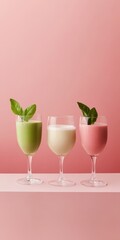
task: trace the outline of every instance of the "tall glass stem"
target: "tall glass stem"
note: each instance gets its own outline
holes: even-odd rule
[[[32,177],[32,155],[28,155],[28,170],[27,179],[29,182]]]
[[[59,177],[59,181],[62,181],[63,179],[63,168],[64,156],[59,156],[59,175],[60,173]]]
[[[97,156],[91,156],[92,166],[92,174],[91,179],[92,181],[96,180],[96,162]]]

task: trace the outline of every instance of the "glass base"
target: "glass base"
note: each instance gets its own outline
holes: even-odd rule
[[[70,180],[63,179],[59,179],[57,180],[53,180],[49,181],[49,183],[50,185],[64,187],[65,186],[66,187],[70,187],[76,185],[76,183]]]
[[[103,180],[96,179],[92,180],[94,179],[88,179],[90,180],[85,180],[81,181],[81,184],[88,187],[104,187],[108,185],[108,183],[103,181]]]
[[[43,183],[43,180],[36,178],[32,178],[28,179],[27,177],[23,178],[19,179],[18,178],[17,183],[24,185],[38,185]]]

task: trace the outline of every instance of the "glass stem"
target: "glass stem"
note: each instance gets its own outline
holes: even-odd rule
[[[91,179],[93,182],[96,178],[96,162],[97,156],[91,156],[92,166],[92,175]]]
[[[32,156],[30,155],[28,155],[28,170],[27,179],[29,182],[32,177]]]
[[[59,175],[60,173],[59,177],[59,181],[63,180],[63,168],[64,156],[59,156]]]

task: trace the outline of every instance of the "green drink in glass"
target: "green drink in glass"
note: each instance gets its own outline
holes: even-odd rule
[[[39,179],[33,178],[32,173],[32,159],[34,154],[35,154],[39,147],[41,142],[42,132],[42,122],[40,117],[36,119],[34,116],[34,118],[27,121],[24,121],[22,117],[18,116],[16,123],[16,131],[18,144],[21,149],[26,156],[28,157],[28,173],[26,177],[27,178],[19,179],[18,181],[19,183],[24,184],[30,185],[31,184],[41,184],[43,180]]]
[[[40,115],[36,114],[35,115],[36,109],[36,104],[33,104],[24,109],[22,107],[19,102],[14,99],[10,98],[11,110],[16,116],[17,114],[16,127],[16,131],[18,144],[21,149],[28,159],[28,173],[26,177],[18,180],[19,183],[21,184],[25,184],[29,185],[34,184],[41,184],[43,181],[41,179],[33,178],[32,175],[32,159],[34,154],[35,154],[39,147],[41,142],[42,132],[42,123]]]
[[[17,121],[16,124],[17,140],[19,145],[21,149],[26,155],[30,155],[35,153],[39,147],[41,141],[42,131],[42,122],[38,121],[33,121],[29,120],[31,121],[25,122]]]

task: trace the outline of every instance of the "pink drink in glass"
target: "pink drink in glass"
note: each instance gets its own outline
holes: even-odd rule
[[[99,124],[101,123],[97,124],[89,125],[85,124],[81,124],[80,127],[81,142],[83,147],[88,154],[92,156],[98,155],[103,149],[105,147],[107,140],[107,124]]]

